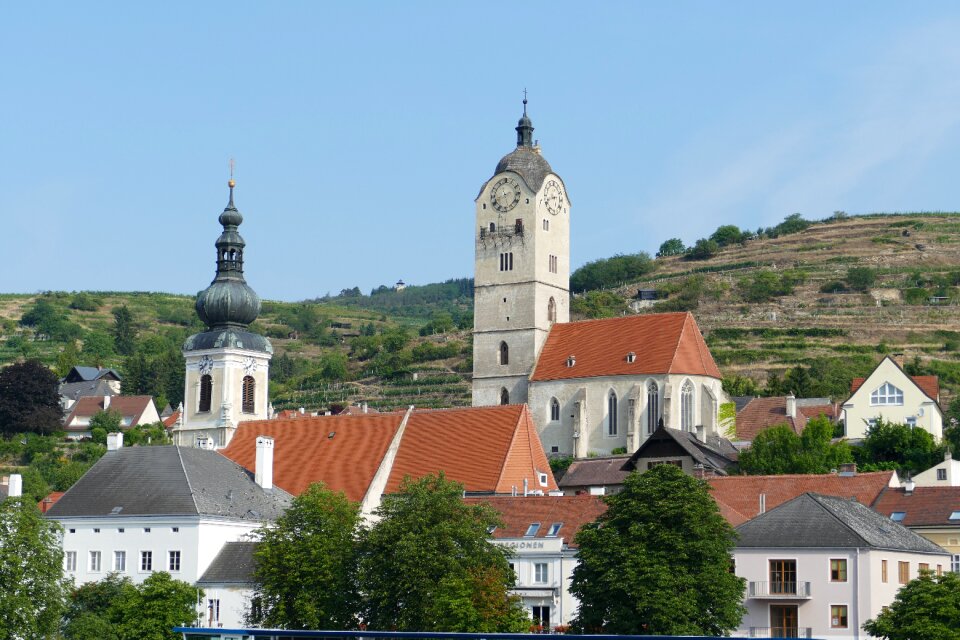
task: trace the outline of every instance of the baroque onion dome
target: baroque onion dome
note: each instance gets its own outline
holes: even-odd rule
[[[231,179],[228,184],[230,190],[229,202],[218,218],[223,230],[215,244],[217,253],[217,272],[210,286],[198,294],[195,307],[199,318],[208,326],[208,331],[190,337],[184,346],[185,350],[226,347],[239,347],[272,353],[272,347],[266,338],[249,332],[247,328],[259,315],[261,304],[259,297],[246,282],[243,275],[243,255],[245,243],[237,229],[244,219],[234,204],[233,191],[236,183]]]
[[[505,171],[511,171],[521,176],[531,190],[535,192],[539,191],[547,174],[553,173],[552,169],[546,159],[542,156],[539,146],[534,146],[533,135],[534,128],[530,119],[527,114],[527,98],[523,99],[523,115],[519,120],[516,128],[517,136],[517,145],[516,149],[502,158],[497,165],[494,174],[495,175]]]

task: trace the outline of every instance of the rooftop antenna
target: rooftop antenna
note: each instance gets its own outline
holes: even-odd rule
[[[524,109],[524,116],[526,116],[526,107],[528,102],[527,97],[527,90],[525,87],[523,91],[524,93],[524,97],[523,101]]]

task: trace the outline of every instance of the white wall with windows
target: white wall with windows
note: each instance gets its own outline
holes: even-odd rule
[[[493,543],[507,548],[513,555],[509,561],[517,577],[517,582],[512,592],[520,596],[528,613],[535,622],[540,621],[545,630],[551,630],[558,625],[568,625],[575,615],[579,601],[568,592],[573,569],[576,565],[576,549],[567,546],[563,537],[563,530],[561,526],[558,530],[549,529],[546,537],[531,537],[490,539]],[[553,527],[553,523],[540,523],[542,527]]]

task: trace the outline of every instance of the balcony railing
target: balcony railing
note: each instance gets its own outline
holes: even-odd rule
[[[755,598],[792,599],[807,599],[811,597],[811,582],[774,582],[758,581],[748,583],[748,597]]]
[[[808,627],[749,627],[749,638],[767,638],[771,639],[776,638],[812,638],[812,628]]]

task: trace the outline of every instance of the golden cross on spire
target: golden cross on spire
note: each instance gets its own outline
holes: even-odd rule
[[[230,180],[229,180],[228,184],[232,189],[235,185],[235,182],[233,178],[234,176],[235,164],[235,160],[231,157],[229,161]]]

